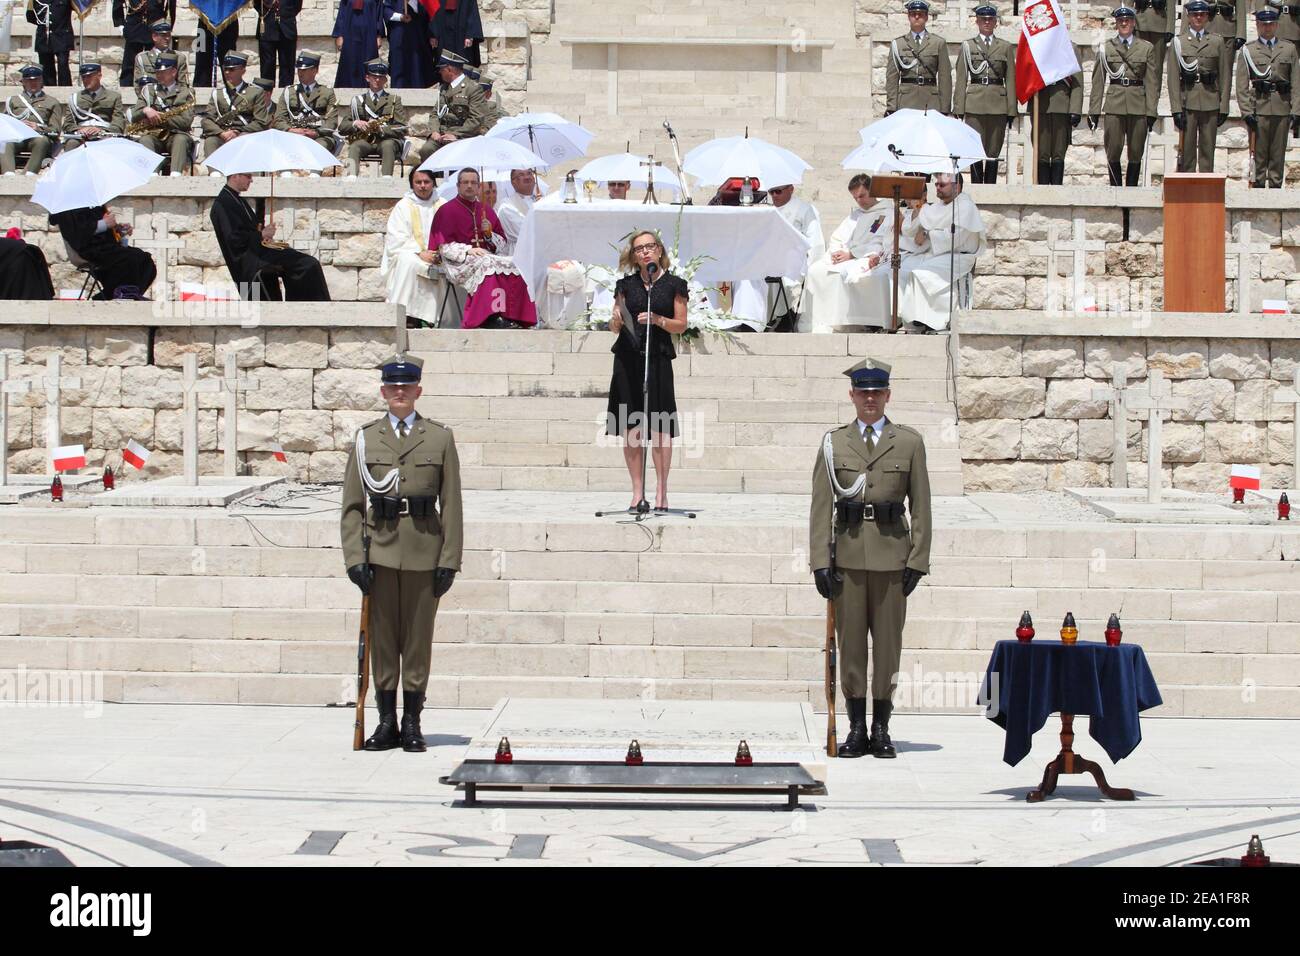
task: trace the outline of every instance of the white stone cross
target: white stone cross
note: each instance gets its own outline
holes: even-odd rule
[[[1256,253],[1267,253],[1270,248],[1268,242],[1252,246],[1251,239],[1252,226],[1248,220],[1242,220],[1237,225],[1237,241],[1226,245],[1226,252],[1230,255],[1236,255],[1238,263],[1237,274],[1237,313],[1244,316],[1250,314],[1250,276],[1251,256]]]
[[[179,250],[185,248],[186,244],[184,240],[174,236],[168,231],[165,219],[158,221],[159,217],[154,218],[152,235],[144,237],[132,236],[132,242],[135,247],[146,250],[154,250],[154,260],[157,268],[156,285],[167,296],[171,295],[168,270],[169,266],[169,250]]]
[[[58,353],[51,353],[48,358],[46,375],[41,382],[45,389],[46,400],[45,433],[47,453],[51,453],[61,445],[61,416],[60,393],[63,388],[77,389],[82,386],[81,378],[67,377],[61,375],[62,359]]]
[[[8,443],[8,399],[10,394],[22,394],[31,390],[31,379],[10,379],[8,375],[8,355],[0,351],[0,487],[7,485],[9,448]]]
[[[199,380],[197,355],[190,353],[183,356],[181,391],[184,397],[184,417],[182,438],[183,472],[186,486],[198,487],[198,396],[202,393],[215,393],[222,390],[224,384],[218,379]]]
[[[1131,389],[1126,401],[1128,408],[1138,412],[1145,412],[1148,423],[1147,448],[1148,474],[1147,502],[1153,504],[1160,504],[1162,487],[1162,423],[1165,413],[1184,408],[1187,404],[1185,400],[1172,398],[1170,385],[1160,369],[1149,369],[1146,390]]]
[[[226,353],[224,364],[224,374],[220,382],[224,395],[225,437],[224,462],[224,473],[226,477],[236,477],[238,470],[238,402],[239,392],[257,390],[261,385],[256,378],[241,378],[238,373],[236,352],[232,350]]]
[[[1300,487],[1300,367],[1297,367],[1293,373],[1292,387],[1275,390],[1269,397],[1270,403],[1289,404],[1293,406],[1293,469],[1292,488]]]
[[[1061,252],[1073,253],[1073,271],[1072,286],[1073,292],[1072,311],[1078,311],[1081,306],[1086,278],[1086,252],[1104,250],[1106,244],[1101,240],[1090,240],[1085,238],[1086,220],[1082,217],[1077,216],[1073,218],[1073,236],[1067,240],[1060,240],[1054,225],[1048,225],[1048,266],[1046,300],[1049,305],[1053,302],[1054,287],[1058,278],[1056,274],[1056,253]]]
[[[1092,399],[1097,400],[1107,400],[1111,406],[1110,411],[1114,429],[1111,466],[1112,488],[1128,488],[1127,455],[1128,394],[1136,390],[1127,385],[1127,369],[1125,365],[1117,362],[1112,367],[1112,385],[1095,387],[1092,392]]]

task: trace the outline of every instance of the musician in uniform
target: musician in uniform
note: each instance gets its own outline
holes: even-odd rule
[[[174,23],[176,16],[176,0],[112,0],[112,24],[123,29],[124,45],[119,83],[122,88],[131,88],[135,77],[135,58],[139,53],[152,45],[151,25],[162,18]]]
[[[380,723],[363,747],[370,752],[401,748],[409,753],[427,749],[419,723],[429,676],[434,625],[440,599],[449,591],[461,566],[463,534],[460,469],[454,437],[449,427],[416,413],[415,404],[420,395],[421,360],[399,353],[383,363],[381,392],[388,414],[358,430],[345,472],[340,525],[342,549],[348,578],[370,599],[368,629],[373,680]],[[397,691],[402,690],[403,712],[399,731],[397,716]]]
[[[261,95],[262,103],[268,118],[268,124],[267,128],[271,128],[271,119],[274,113],[273,94],[275,87],[275,81],[258,76],[251,81],[253,86],[257,88]]]
[[[298,83],[284,87],[276,103],[273,123],[276,129],[303,135],[316,140],[323,147],[336,155],[340,141],[337,134],[336,97],[334,89],[317,82],[321,56],[317,53],[305,50],[298,53],[296,60]]]
[[[153,81],[156,57],[164,53],[171,53],[177,58],[179,75],[184,76],[188,71],[188,58],[185,53],[172,49],[173,25],[166,20],[160,20],[150,25],[152,46],[136,55],[134,65],[134,73],[137,84]]]
[[[138,144],[167,157],[170,176],[179,177],[188,162],[193,145],[190,130],[194,118],[195,96],[193,90],[179,79],[177,58],[172,52],[155,57],[155,82],[142,88],[140,97],[135,106],[127,110],[128,135],[136,135]]]
[[[28,0],[26,20],[35,25],[34,47],[43,71],[45,85],[53,86],[71,86],[71,77],[69,65],[69,54],[75,45],[75,36],[72,24],[72,5],[70,0]]]
[[[1278,11],[1269,6],[1256,11],[1257,39],[1241,48],[1237,72],[1237,96],[1239,109],[1254,139],[1253,166],[1251,173],[1251,186],[1259,188],[1281,188],[1289,124],[1292,135],[1300,135],[1300,69],[1297,65],[1297,46],[1277,37]]]
[[[928,32],[929,6],[926,0],[909,0],[906,7],[910,30],[891,42],[886,72],[886,117],[899,108],[931,109],[950,113],[952,97],[952,76],[947,44],[943,38]]]
[[[1249,0],[1209,0],[1211,9],[1208,31],[1224,38],[1225,42],[1233,47],[1234,52],[1242,47],[1246,41],[1246,22],[1249,15]]]
[[[890,365],[867,357],[844,373],[851,379],[850,397],[857,413],[855,421],[827,432],[817,453],[812,474],[812,500],[810,516],[810,561],[818,594],[834,603],[840,673],[851,729],[837,756],[891,758],[897,755],[889,735],[892,696],[897,684],[908,598],[929,568],[931,544],[931,505],[925,446],[920,432],[884,417],[890,394]],[[872,698],[872,721],[868,732],[865,701],[869,690]],[[869,637],[872,676],[867,680]]]
[[[256,35],[258,40],[259,74],[262,79],[277,80],[277,61],[278,65],[278,85],[286,88],[292,81],[298,35],[296,19],[301,11],[302,0],[253,0],[258,19]]]
[[[434,112],[430,137],[420,149],[420,160],[424,161],[442,146],[461,139],[479,135],[487,129],[487,101],[482,85],[469,79],[465,72],[468,65],[464,58],[450,51],[442,51],[437,62],[440,83],[438,103]]]
[[[997,182],[998,158],[1002,152],[1006,133],[1011,127],[1018,112],[1018,104],[1015,86],[1015,46],[993,34],[999,20],[996,8],[990,5],[980,5],[975,10],[978,35],[963,42],[957,65],[953,107],[954,114],[980,133],[986,156],[993,157],[985,162],[975,162],[970,169],[972,182],[992,184]]]
[[[1152,44],[1155,50],[1156,70],[1154,81],[1156,97],[1158,101],[1163,81],[1167,51],[1176,30],[1176,10],[1179,0],[1134,0],[1133,6],[1136,14],[1136,36]]]
[[[1213,172],[1217,130],[1228,121],[1233,55],[1232,42],[1208,31],[1210,4],[1204,0],[1188,0],[1184,8],[1188,22],[1172,42],[1168,62],[1169,102],[1174,123],[1180,133],[1179,172]]]
[[[40,134],[19,144],[6,142],[0,155],[0,171],[5,175],[15,175],[19,147],[30,153],[25,168],[26,176],[39,174],[43,163],[51,156],[57,137],[64,125],[64,106],[44,91],[44,69],[37,65],[26,65],[20,71],[22,91],[6,98],[5,112]]]
[[[78,147],[85,141],[98,139],[107,136],[119,136],[123,134],[126,121],[122,98],[119,92],[103,88],[101,64],[95,62],[83,62],[77,71],[83,88],[72,93],[65,112],[63,146],[64,150]]]
[[[213,91],[209,108],[202,118],[201,125],[204,138],[204,157],[209,157],[222,145],[243,134],[261,131],[271,127],[271,113],[267,106],[264,91],[243,79],[247,64],[247,56],[237,51],[225,55],[222,63],[224,86]],[[214,170],[212,175],[222,175]]]
[[[367,92],[353,96],[350,117],[343,120],[339,127],[340,133],[346,135],[350,144],[347,148],[347,167],[350,178],[358,175],[361,159],[378,153],[381,157],[381,171],[384,176],[392,175],[396,161],[405,148],[406,116],[400,97],[386,89],[389,75],[388,66],[383,60],[375,59],[365,65]]]
[[[1101,122],[1104,108],[1103,136],[1111,186],[1139,186],[1142,160],[1147,136],[1156,121],[1158,96],[1154,78],[1158,73],[1155,48],[1151,43],[1135,36],[1136,13],[1132,7],[1120,6],[1113,11],[1117,34],[1098,45],[1092,79],[1089,110],[1089,125],[1094,131]],[[1121,161],[1127,145],[1127,165],[1121,173]]]

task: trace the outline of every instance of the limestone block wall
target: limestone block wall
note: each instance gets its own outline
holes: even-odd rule
[[[1129,320],[1081,316],[1059,319],[1052,335],[1043,335],[1041,317],[1000,313],[975,313],[963,317],[957,350],[957,399],[964,485],[967,491],[1019,491],[1084,486],[1109,487],[1114,428],[1107,401],[1093,398],[1093,388],[1110,384],[1114,364],[1123,363],[1130,383],[1142,386],[1150,368],[1159,368],[1170,381],[1173,398],[1187,404],[1164,421],[1163,485],[1194,491],[1224,491],[1231,464],[1261,465],[1264,487],[1293,488],[1293,408],[1270,401],[1275,390],[1289,386],[1300,358],[1300,334],[1289,318],[1254,318],[1234,328],[1208,316],[1164,315],[1137,331]],[[1146,487],[1146,424],[1130,411],[1128,430],[1128,486]]]

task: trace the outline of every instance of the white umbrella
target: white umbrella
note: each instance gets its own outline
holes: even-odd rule
[[[0,144],[17,143],[42,135],[22,122],[7,114],[0,114]]]
[[[238,173],[266,173],[293,170],[307,170],[318,171],[341,163],[335,156],[310,137],[277,130],[267,130],[239,136],[222,145],[205,159],[204,164],[229,176]]]
[[[862,145],[851,152],[842,162],[842,168],[867,170],[874,173],[895,172],[937,173],[954,171],[954,159],[958,170],[987,159],[979,133],[963,122],[934,111],[905,108],[860,130]]]
[[[636,186],[646,186],[648,182],[648,157],[625,152],[596,158],[577,171],[575,178],[579,184],[588,181],[604,184],[613,181],[625,181]],[[657,189],[662,188],[677,193],[689,192],[675,173],[666,167],[655,167],[654,182]]]
[[[52,213],[103,205],[120,195],[147,183],[163,160],[162,156],[128,139],[112,138],[85,144],[79,148],[62,152],[36,184],[32,200]]]
[[[550,165],[585,155],[593,136],[591,132],[555,113],[524,113],[501,118],[486,135],[492,138],[505,139],[527,148],[541,157]]]
[[[507,139],[478,136],[456,141],[441,147],[417,168],[421,170],[436,172],[449,172],[467,168],[523,169],[534,168],[545,168],[549,165],[542,158],[526,148]]]
[[[720,138],[709,141],[691,150],[682,161],[683,171],[695,177],[704,185],[717,185],[732,177],[757,177],[763,187],[801,183],[803,171],[813,168],[794,152],[759,139],[745,136]]]

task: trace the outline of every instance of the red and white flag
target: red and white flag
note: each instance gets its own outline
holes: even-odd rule
[[[122,458],[124,462],[133,466],[137,469],[143,469],[150,456],[151,452],[131,438],[122,452]]]
[[[1016,59],[1016,89],[1019,102],[1024,103],[1039,90],[1081,70],[1065,22],[1065,18],[1057,0],[1034,0],[1022,13],[1022,32],[1019,40]]]
[[[280,444],[276,443],[270,443],[269,448],[276,460],[283,462],[287,462],[287,456]]]
[[[1289,313],[1289,307],[1286,300],[1263,299],[1261,313],[1266,314],[1280,315]]]
[[[83,444],[55,448],[52,453],[53,468],[57,472],[68,471],[86,467],[86,458]]]
[[[1251,490],[1260,490],[1261,472],[1259,467],[1244,465],[1231,465],[1230,487]]]

